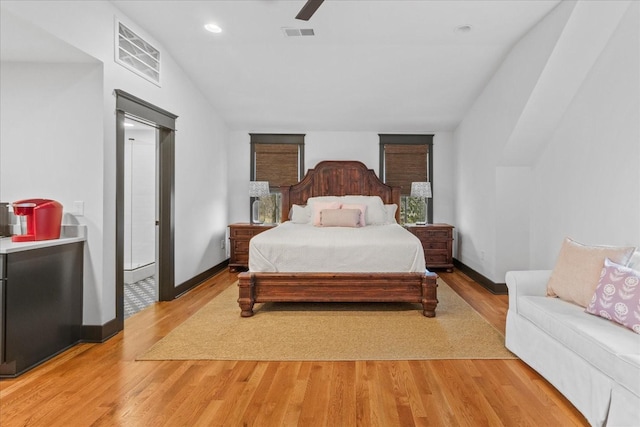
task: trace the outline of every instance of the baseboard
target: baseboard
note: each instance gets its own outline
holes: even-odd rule
[[[228,259],[220,263],[186,281],[179,285],[175,288],[174,299],[177,298],[183,294],[219,272],[227,268],[229,260]]]
[[[116,318],[102,325],[83,325],[81,333],[81,342],[100,343],[104,342],[118,333],[123,330],[123,326],[122,322],[118,322]]]
[[[81,332],[81,342],[100,343],[104,342],[124,329],[124,324],[113,319],[102,325],[83,325]],[[228,260],[226,260],[221,263],[199,274],[183,283],[175,288],[175,295],[174,299],[178,297],[219,272],[227,268]]]
[[[454,258],[454,266],[460,270],[472,279],[481,285],[494,294],[508,294],[508,289],[505,283],[496,283],[491,280],[483,275],[474,270],[460,261]]]

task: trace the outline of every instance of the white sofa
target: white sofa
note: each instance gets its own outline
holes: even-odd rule
[[[640,335],[617,324],[585,312],[583,307],[559,299],[546,296],[546,285],[552,271],[512,271],[507,273],[506,278],[509,294],[509,305],[506,324],[506,347],[550,382],[584,415],[592,426],[640,426]]]

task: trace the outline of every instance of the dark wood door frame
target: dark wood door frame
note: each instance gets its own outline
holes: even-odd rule
[[[169,301],[175,299],[174,254],[174,214],[175,141],[175,122],[178,116],[153,105],[122,90],[116,89],[116,184],[116,320],[119,330],[123,329],[124,323],[124,171],[125,149],[125,134],[124,123],[125,115],[129,115],[140,119],[150,124],[158,129],[158,183],[159,187],[158,194],[159,227],[158,232],[158,263],[157,274],[159,297],[159,301]]]

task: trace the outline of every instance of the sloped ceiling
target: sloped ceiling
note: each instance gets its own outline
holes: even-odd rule
[[[541,152],[552,139],[552,135],[578,91],[631,5],[630,1],[605,2],[585,1],[571,5],[572,11],[565,24],[536,82],[505,146],[501,161],[503,165],[524,166],[535,164]]]
[[[88,63],[97,61],[93,58],[65,42],[56,38],[49,33],[3,9],[0,15],[0,60],[4,62],[34,62],[57,63]]]
[[[113,4],[136,25],[138,30],[155,38],[178,62],[232,129],[262,131],[335,131],[416,132],[454,129],[513,44],[545,15],[558,4],[559,0],[509,0],[487,1],[326,0],[309,22],[294,20],[295,15],[304,4],[304,0],[274,1],[270,0],[196,1],[129,1],[113,0]],[[312,28],[316,36],[286,38],[282,27]],[[209,22],[216,22],[224,31],[219,34],[208,33],[203,27]],[[455,31],[461,25],[472,26],[469,32]]]

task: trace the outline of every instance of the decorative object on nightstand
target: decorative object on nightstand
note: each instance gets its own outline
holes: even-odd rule
[[[257,224],[263,223],[261,222],[259,213],[260,209],[260,198],[266,196],[270,194],[268,181],[250,181],[249,186],[249,196],[254,199],[252,205],[251,219],[252,223]]]
[[[423,225],[427,223],[427,218],[428,198],[432,197],[431,187],[430,182],[412,182],[411,187],[411,191],[410,196],[413,197],[422,198],[424,201],[424,220],[415,222],[418,225]]]
[[[229,266],[230,271],[238,271],[238,269],[248,269],[249,249],[249,242],[252,237],[262,232],[270,229],[276,226],[275,224],[262,224],[240,223],[237,223],[229,225],[230,257],[228,266]]]
[[[435,268],[446,268],[448,272],[453,271],[453,258],[452,254],[453,244],[453,226],[446,224],[428,224],[424,225],[405,225],[405,228],[419,238],[423,247],[426,265],[428,269]]]

